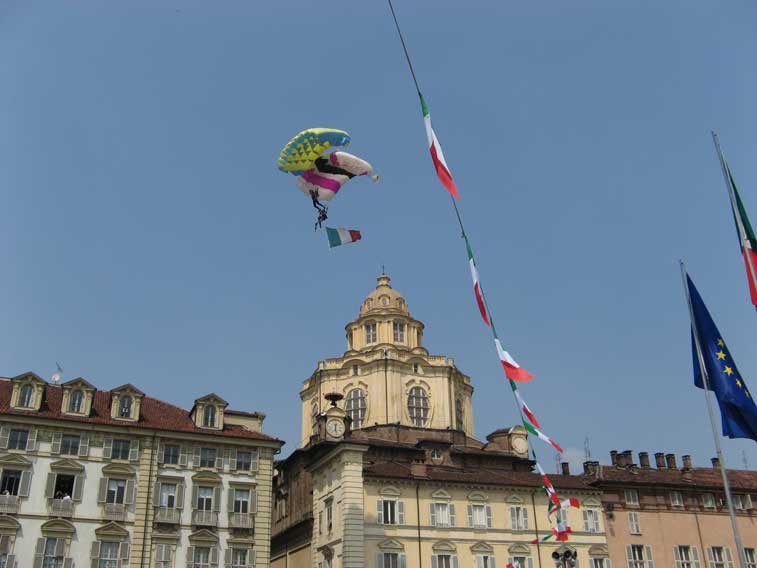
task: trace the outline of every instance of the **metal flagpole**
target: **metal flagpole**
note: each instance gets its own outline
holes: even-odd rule
[[[681,272],[691,323],[697,357],[705,388],[705,397],[718,459],[726,496],[727,503],[741,568],[747,568],[745,555],[735,515],[729,483],[727,478],[725,462],[717,429],[716,420],[710,396],[709,379],[704,361],[697,324],[695,318],[687,281],[684,263],[681,259],[680,264]]]
[[[713,141],[717,151],[734,216],[736,222],[743,253],[747,263],[748,271],[752,286],[757,290],[757,273],[753,264],[751,256],[748,251],[752,249],[749,241],[742,221],[730,175],[719,141],[718,135],[712,130]],[[750,300],[751,298],[751,288],[750,290]]]

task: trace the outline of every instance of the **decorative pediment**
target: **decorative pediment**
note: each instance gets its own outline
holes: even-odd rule
[[[400,497],[400,491],[396,488],[392,486],[385,486],[379,491],[380,495],[388,497]]]
[[[94,530],[98,540],[127,540],[129,536],[129,532],[120,525],[114,522],[110,522]]]
[[[581,506],[584,507],[601,507],[601,501],[595,497],[588,497],[582,501]]]
[[[485,542],[481,541],[474,544],[470,547],[472,553],[477,554],[493,554],[494,550],[492,546]]]
[[[40,376],[33,372],[27,372],[16,376],[11,379],[12,382],[21,382],[19,381],[28,382],[32,382],[32,383],[45,385],[46,381],[41,378]]]
[[[514,555],[530,555],[530,550],[529,546],[521,543],[511,545],[508,549],[508,552]]]
[[[468,500],[470,501],[477,502],[488,501],[488,496],[480,492],[473,492],[468,495]]]
[[[443,489],[440,489],[432,493],[431,497],[434,499],[439,500],[448,500],[452,499],[452,497],[448,492]]]
[[[42,524],[40,529],[43,535],[48,536],[53,536],[70,537],[76,533],[76,529],[73,523],[65,519],[57,518],[56,519],[52,519]]]
[[[112,463],[103,467],[102,470],[103,475],[110,477],[133,477],[136,473],[134,468],[125,464]]]
[[[605,545],[592,545],[588,551],[590,556],[609,556],[609,548]]]
[[[188,538],[191,544],[196,545],[196,544],[203,545],[215,544],[218,543],[218,535],[215,533],[207,529],[200,529],[190,534]]]
[[[33,463],[22,455],[10,454],[0,457],[0,467],[5,468],[21,468],[32,467]]]
[[[141,401],[144,396],[143,392],[130,383],[128,383],[117,388],[111,390],[111,418],[118,420],[137,422],[140,416]]]
[[[7,515],[0,515],[0,535],[8,535],[10,534],[15,535],[21,525],[14,517]]]
[[[432,550],[435,552],[449,552],[453,553],[457,550],[455,546],[450,540],[440,540],[432,545]]]
[[[222,405],[224,408],[228,406],[229,403],[213,392],[209,394],[195,400],[195,406],[199,403]]]
[[[384,550],[404,550],[404,545],[400,542],[394,539],[386,539],[382,541],[377,545],[379,549]]]
[[[523,504],[524,502],[523,498],[517,495],[511,495],[507,497],[506,502],[512,504]]]
[[[197,427],[218,430],[222,430],[224,426],[224,411],[228,406],[228,402],[223,399],[215,393],[211,393],[200,398],[196,399],[190,413],[191,418]]]
[[[222,478],[217,473],[209,471],[200,471],[192,476],[192,481],[195,483],[204,483],[221,484]]]
[[[68,472],[75,473],[79,473],[84,471],[84,467],[75,460],[67,459],[60,459],[50,464],[50,469],[54,471]]]
[[[116,394],[129,394],[139,396],[144,396],[145,393],[130,383],[127,383],[111,390],[111,393]]]
[[[96,390],[96,387],[83,378],[79,377],[68,381],[61,384],[62,387],[67,388],[81,388],[85,390]]]

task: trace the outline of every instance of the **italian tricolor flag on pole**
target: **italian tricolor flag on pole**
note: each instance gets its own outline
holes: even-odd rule
[[[441,147],[433,129],[428,108],[422,94],[419,93],[422,109],[429,148],[438,177],[441,182],[453,197],[459,198],[459,195],[443,154]]]
[[[728,175],[729,181],[736,203],[736,207],[733,211],[737,228],[749,284],[751,300],[756,309],[757,307],[757,275],[755,272],[757,269],[757,241],[751,224],[729,168],[728,169]]]
[[[490,322],[480,285],[478,273],[472,251],[472,249],[466,236],[465,240],[469,263],[469,266],[474,287],[474,293],[481,316],[486,325],[491,326]]]
[[[533,375],[518,365],[518,364],[502,346],[501,343],[493,326],[492,327],[495,344],[499,358],[504,370],[506,377],[511,380],[519,382],[526,382],[533,379]]]

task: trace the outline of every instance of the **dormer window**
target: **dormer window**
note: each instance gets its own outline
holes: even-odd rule
[[[19,398],[19,406],[25,408],[33,408],[34,392],[33,386],[29,384],[26,384],[21,387]]]
[[[216,423],[216,410],[215,406],[209,405],[205,407],[203,415],[203,426],[209,428],[215,427]]]
[[[120,397],[119,402],[119,418],[132,418],[132,396],[125,395]]]
[[[68,412],[79,414],[83,412],[84,393],[80,390],[74,390],[70,395]]]

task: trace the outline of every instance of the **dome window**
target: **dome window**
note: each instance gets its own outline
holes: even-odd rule
[[[375,322],[365,324],[366,344],[373,344],[377,342],[377,327]]]
[[[359,388],[350,390],[345,400],[345,411],[352,421],[352,428],[361,428],[366,416],[367,407],[365,394],[363,390]]]
[[[413,426],[424,427],[427,423],[429,412],[429,400],[426,391],[420,386],[411,387],[408,397],[408,412]]]
[[[393,327],[394,341],[400,343],[405,343],[405,325],[403,322],[395,321],[393,323]]]

